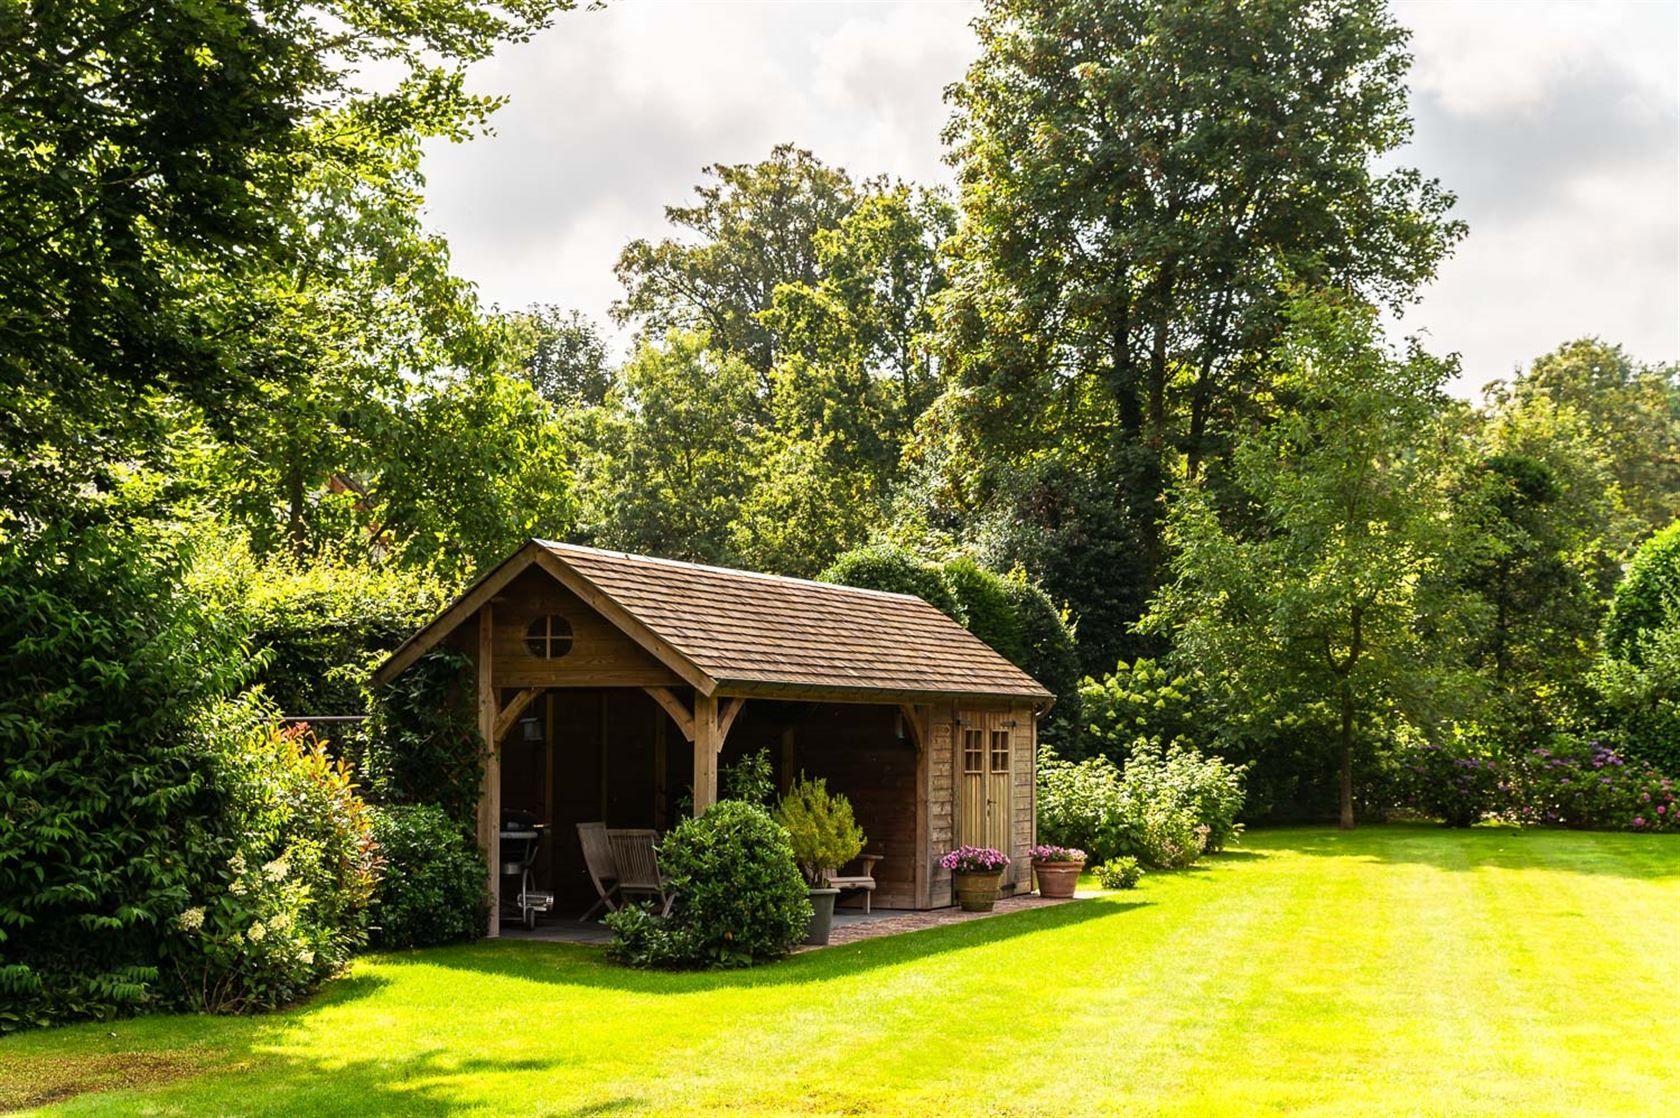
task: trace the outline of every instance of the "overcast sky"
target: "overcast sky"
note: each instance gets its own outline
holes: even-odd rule
[[[706,163],[756,161],[778,141],[793,141],[860,177],[883,172],[923,182],[950,182],[938,135],[948,114],[941,95],[975,53],[967,3],[669,3],[623,0],[605,9],[564,14],[548,32],[475,68],[475,86],[510,97],[490,137],[427,149],[429,220],[450,238],[457,271],[477,284],[485,301],[509,307],[544,301],[575,307],[602,319],[619,290],[611,266],[627,240],[663,235],[662,205],[684,202]],[[1594,333],[1646,360],[1680,360],[1680,4],[1399,3],[1399,19],[1413,30],[1415,140],[1403,158],[1455,191],[1471,233],[1402,327],[1427,333],[1433,349],[1462,353],[1466,394],[1569,338]]]

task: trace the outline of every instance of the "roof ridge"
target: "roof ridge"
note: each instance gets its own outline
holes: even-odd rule
[[[552,551],[575,551],[615,558],[635,560],[693,570],[729,575],[781,584],[794,584],[851,594],[860,594],[919,603],[946,616],[933,605],[917,595],[822,581],[694,562],[542,539],[533,537],[534,542]]]

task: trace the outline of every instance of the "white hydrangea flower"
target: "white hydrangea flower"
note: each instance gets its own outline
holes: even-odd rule
[[[236,878],[229,886],[230,892],[235,895],[244,895],[247,891],[245,883],[240,879]]]
[[[267,933],[267,929],[262,921],[258,920],[253,923],[251,927],[247,930],[246,935],[251,942],[258,942],[262,940]]]
[[[245,860],[242,852],[236,852],[230,859],[228,863],[229,869],[236,875],[241,875],[245,873],[247,868]]]
[[[313,965],[315,958],[315,953],[311,950],[306,949],[301,953],[300,958],[305,965]]]
[[[202,929],[205,917],[205,908],[196,906],[183,911],[177,918],[177,924],[182,930],[193,932]]]
[[[284,879],[289,871],[289,866],[284,858],[277,858],[263,866],[263,874],[270,882],[278,882]]]
[[[271,931],[282,932],[288,929],[292,923],[292,917],[289,913],[281,912],[271,917],[267,922],[267,926]]]

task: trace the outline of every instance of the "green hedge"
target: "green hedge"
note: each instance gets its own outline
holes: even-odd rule
[[[371,942],[382,948],[412,948],[475,940],[484,933],[491,902],[486,887],[486,867],[477,843],[463,835],[459,824],[438,807],[426,803],[373,808],[373,833],[385,864],[373,903]]]

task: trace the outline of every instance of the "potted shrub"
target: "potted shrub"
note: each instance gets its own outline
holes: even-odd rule
[[[830,888],[827,882],[837,869],[858,856],[865,844],[865,836],[856,823],[851,805],[845,796],[829,793],[824,779],[809,780],[802,778],[791,787],[778,806],[776,817],[789,834],[796,861],[806,882],[813,914],[806,944],[821,945],[828,944],[838,889]]]
[[[998,895],[1001,873],[1011,863],[1009,857],[997,849],[964,845],[946,854],[940,861],[941,867],[952,872],[955,891],[961,910],[971,912],[991,912]]]
[[[1039,845],[1031,849],[1032,866],[1040,893],[1044,898],[1061,899],[1071,898],[1074,894],[1078,879],[1086,860],[1086,853],[1081,849],[1052,845]]]

